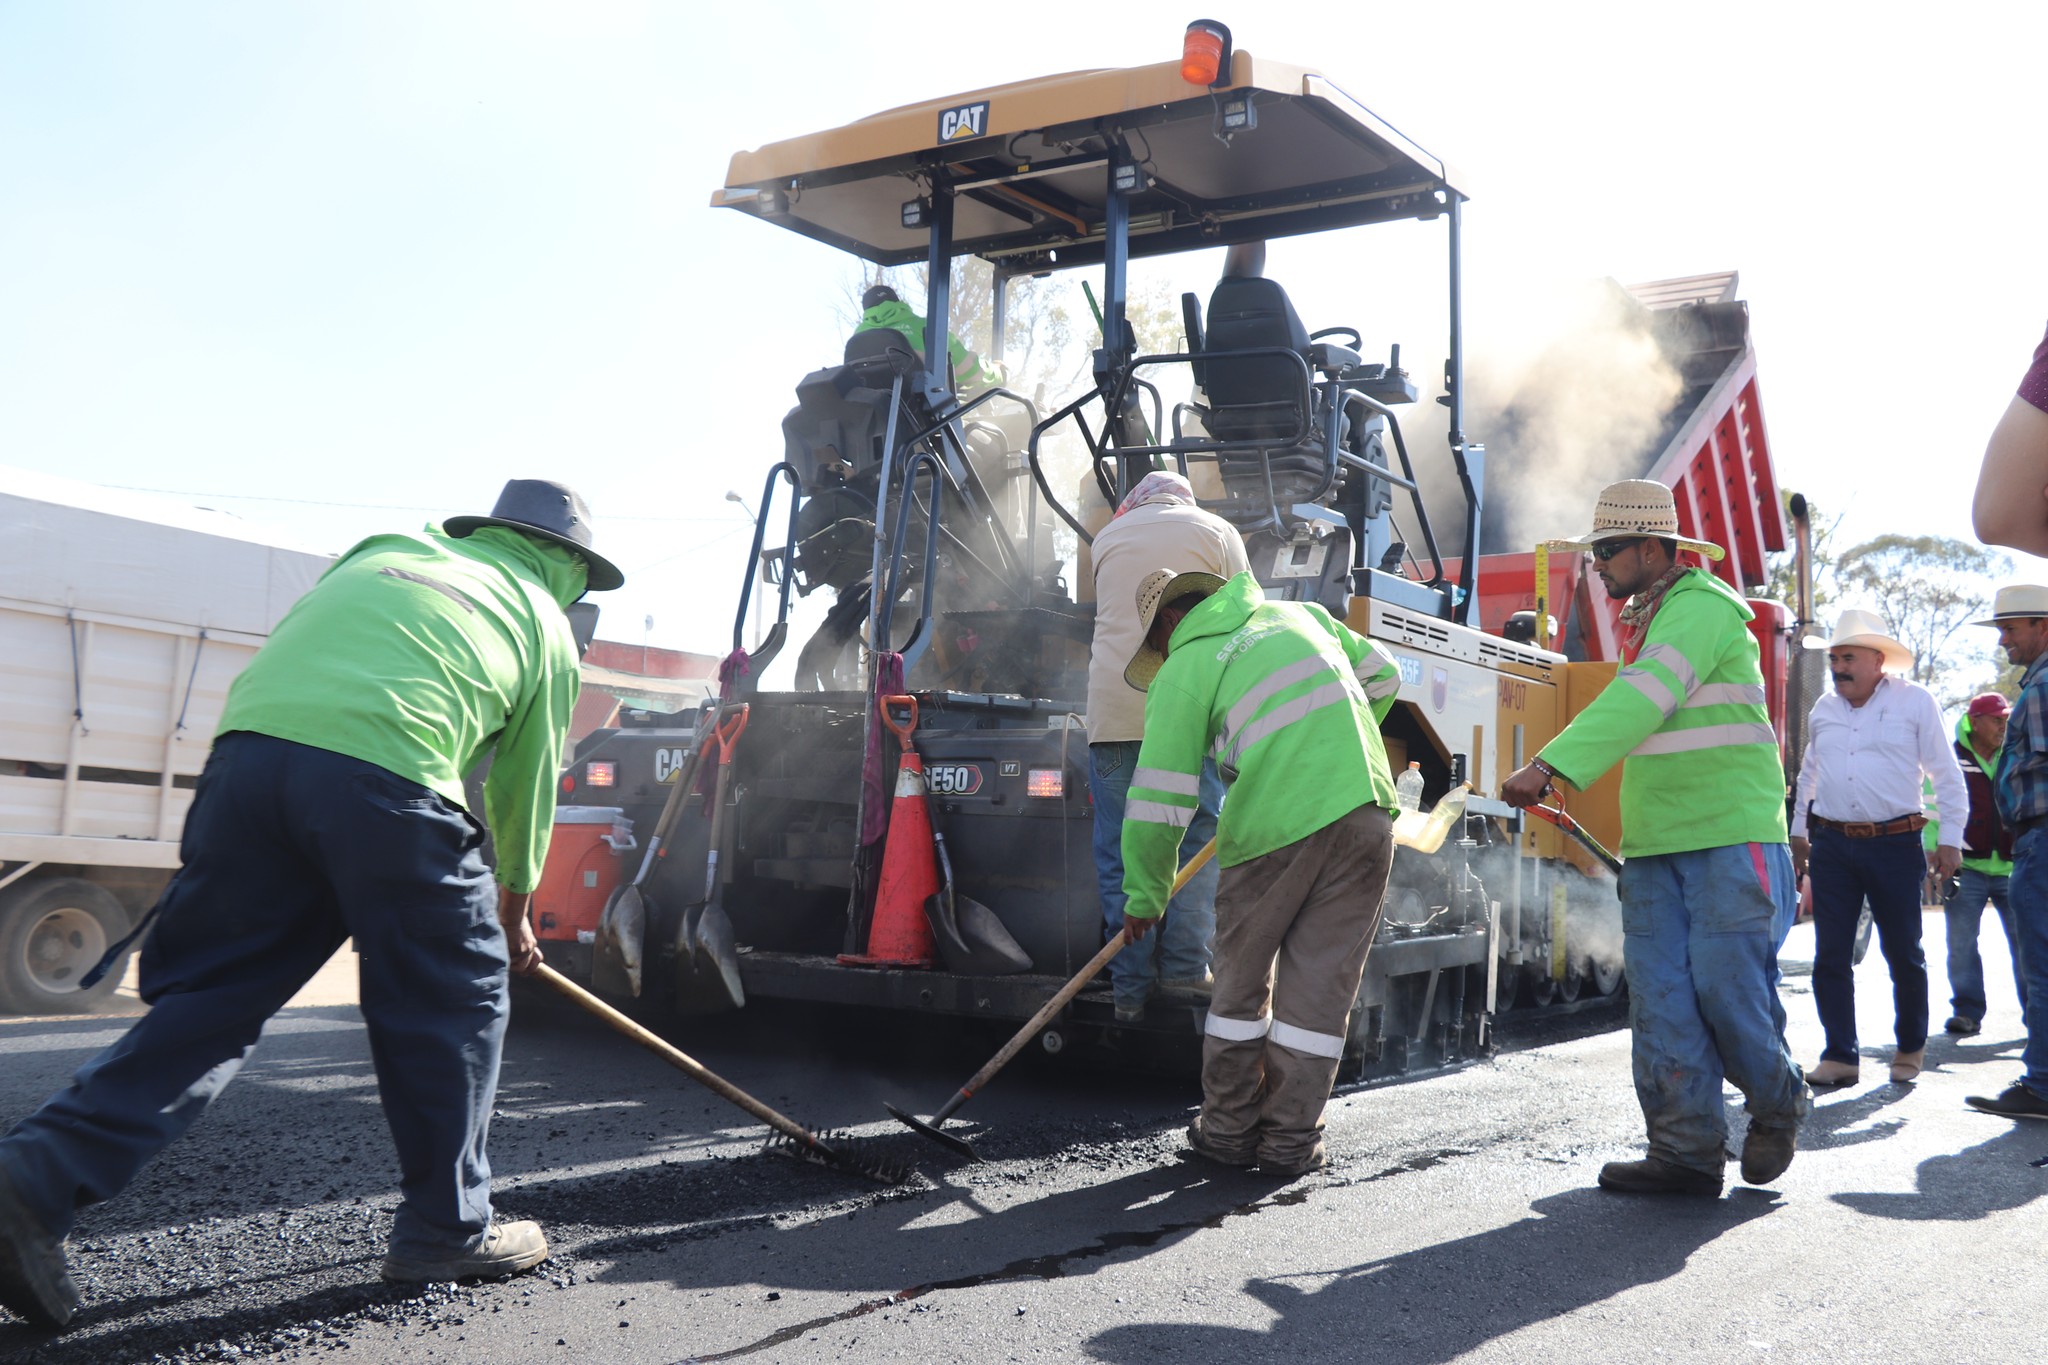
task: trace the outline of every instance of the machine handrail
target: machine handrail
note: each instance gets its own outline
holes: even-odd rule
[[[743,651],[743,628],[758,578],[761,574],[766,524],[773,501],[777,476],[785,477],[791,489],[785,543],[793,546],[796,541],[801,488],[800,479],[793,465],[785,460],[771,467],[764,481],[746,574],[733,628],[733,650]],[[784,574],[781,581],[776,623],[766,637],[748,654],[748,676],[756,675],[779,653],[787,638],[792,576]],[[752,692],[754,687],[741,683],[743,694]]]
[[[903,552],[908,523],[907,508],[913,499],[915,481],[920,468],[929,468],[931,479],[931,503],[926,509],[926,541],[922,572],[919,620],[901,651],[906,676],[929,645],[933,603],[933,590],[943,495],[943,469],[938,457],[924,450],[905,463],[896,524],[892,540],[888,581],[877,607],[872,647],[878,651],[889,649],[893,607],[902,587],[898,578],[903,565]]]

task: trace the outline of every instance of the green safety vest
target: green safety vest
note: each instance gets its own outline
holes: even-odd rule
[[[469,806],[463,779],[487,753],[494,756],[483,790],[500,883],[518,893],[537,886],[553,828],[556,779],[580,679],[575,644],[564,608],[583,593],[587,576],[571,551],[508,528],[488,525],[461,539],[440,533],[373,535],[345,553],[291,609],[231,687],[218,732],[252,731],[361,759],[431,789],[459,808]]]
[[[1320,605],[1267,601],[1249,571],[1235,576],[1181,620],[1147,695],[1144,736],[1127,798],[1122,838],[1127,915],[1154,919],[1164,912],[1182,838],[1196,811],[1202,762],[1213,757],[1229,786],[1218,826],[1218,862],[1228,868],[1303,839],[1367,803],[1395,810],[1395,791],[1379,728],[1399,689],[1398,664],[1384,649],[1337,622]]]
[[[904,336],[915,353],[922,358],[924,353],[926,325],[924,319],[899,300],[885,300],[864,312],[855,330],[855,335],[872,330],[893,330]],[[984,387],[998,382],[999,377],[991,367],[967,350],[958,337],[948,334],[948,352],[955,380],[966,388]]]
[[[1746,625],[1755,615],[1735,592],[1711,574],[1694,567],[1668,588],[1633,659],[1627,660],[1607,687],[1538,756],[1580,790],[1621,761],[1622,856],[1649,856],[1742,844],[1787,842],[1786,789],[1777,736],[1768,714],[1757,642]]]

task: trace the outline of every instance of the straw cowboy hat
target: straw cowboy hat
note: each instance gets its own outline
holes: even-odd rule
[[[1876,613],[1862,609],[1846,609],[1840,615],[1833,635],[1828,642],[1828,648],[1858,647],[1871,649],[1881,653],[1886,669],[1902,673],[1911,669],[1915,656],[1905,645],[1884,633],[1884,622]]]
[[[1679,535],[1674,495],[1669,487],[1651,480],[1625,480],[1608,485],[1600,494],[1595,507],[1592,531],[1573,538],[1568,544],[1590,546],[1606,540],[1634,538],[1659,538],[1675,540],[1680,548],[1692,550],[1714,561],[1726,557],[1720,546]]]
[[[1164,656],[1147,642],[1152,626],[1161,607],[1184,596],[1197,595],[1205,598],[1223,587],[1228,580],[1212,573],[1193,571],[1177,573],[1161,568],[1151,573],[1140,583],[1136,596],[1139,620],[1141,644],[1124,671],[1125,682],[1137,690],[1146,691],[1164,661]]]
[[[2048,587],[2030,584],[2018,584],[2000,588],[1995,595],[1993,613],[1988,619],[1972,622],[1973,625],[1994,627],[2007,620],[2048,618]]]

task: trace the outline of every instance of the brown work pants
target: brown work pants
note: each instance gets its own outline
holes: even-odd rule
[[[1216,899],[1215,980],[1205,1032],[1201,1134],[1216,1154],[1283,1170],[1314,1165],[1348,1020],[1380,915],[1393,854],[1390,817],[1381,808],[1364,805],[1304,839],[1223,871]]]

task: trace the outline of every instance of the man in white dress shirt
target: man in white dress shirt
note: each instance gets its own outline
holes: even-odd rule
[[[1947,738],[1939,707],[1929,691],[1901,675],[1913,665],[1913,653],[1887,634],[1875,613],[1853,609],[1842,612],[1827,652],[1834,690],[1815,703],[1791,821],[1791,848],[1797,870],[1811,869],[1816,940],[1813,991],[1826,1038],[1822,1058],[1806,1078],[1813,1086],[1845,1086],[1859,1079],[1852,954],[1860,909],[1867,897],[1893,984],[1896,1048],[1889,1073],[1895,1083],[1911,1082],[1921,1071],[1929,1019],[1929,988],[1921,937],[1921,883],[1930,866],[1943,882],[1960,867],[1961,821],[1944,819],[1935,853],[1926,854],[1921,841],[1923,776],[1932,782],[1939,811],[1967,811],[1968,790]]]

